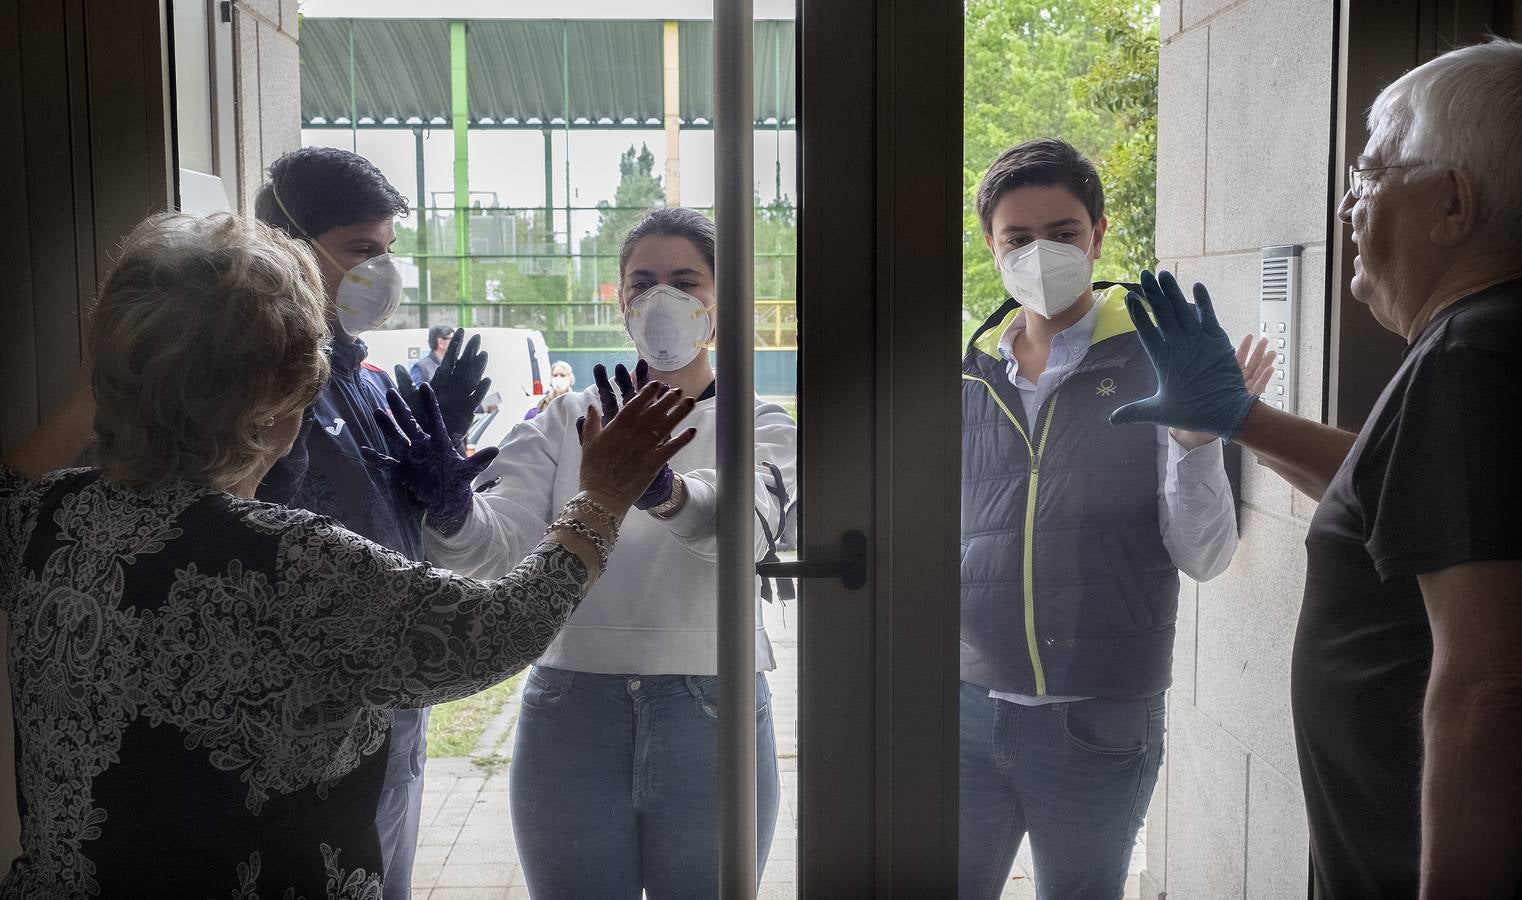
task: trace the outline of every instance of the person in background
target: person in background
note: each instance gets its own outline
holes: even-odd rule
[[[660,468],[694,436],[690,430],[664,441],[693,404],[649,388],[607,423],[589,411],[577,494],[555,515],[542,542],[479,582],[415,562],[316,515],[252,500],[264,471],[296,441],[305,411],[328,383],[329,301],[309,249],[273,229],[239,217],[153,216],[128,235],[91,314],[86,337],[101,468],[64,470],[33,480],[0,463],[0,609],[6,617],[22,851],[0,884],[4,897],[381,897],[383,876],[374,814],[384,783],[392,711],[462,697],[500,682],[541,653],[602,571],[626,511]],[[392,454],[430,459],[445,491],[464,492],[496,448],[467,461],[452,446],[431,390],[424,387],[419,412],[425,431],[395,394],[377,420]],[[68,407],[39,426],[28,447],[72,447],[78,410]]]
[[[383,370],[366,362],[366,347],[359,335],[382,325],[401,304],[401,277],[389,254],[395,235],[392,219],[407,212],[407,203],[376,167],[363,157],[337,148],[309,147],[285,153],[273,163],[255,201],[256,218],[306,242],[315,251],[329,303],[328,320],[333,334],[331,374],[313,404],[290,453],[274,464],[258,488],[257,498],[326,515],[353,531],[412,560],[424,560],[420,512],[407,489],[386,470],[367,466],[360,447],[384,447],[384,437],[371,412],[384,407],[392,381]],[[376,815],[386,866],[386,900],[407,900],[418,834],[426,750],[427,709],[398,709],[393,718],[386,785]],[[431,383],[451,434],[464,434],[484,391],[479,378],[485,363],[474,354],[459,355],[462,332],[456,332]]]
[[[429,351],[410,367],[409,375],[414,386],[430,382],[445,357],[446,350],[456,330],[446,325],[434,325],[429,328],[427,335]]]
[[[536,406],[530,408],[525,414],[524,419],[531,419],[544,411],[551,401],[570,392],[575,382],[575,376],[571,366],[568,362],[561,360],[553,363],[551,367],[551,389],[540,401]]]
[[[1522,44],[1497,40],[1447,53],[1406,73],[1383,90],[1368,113],[1369,141],[1353,166],[1338,212],[1357,248],[1351,292],[1383,326],[1407,341],[1404,359],[1356,435],[1256,403],[1242,382],[1204,286],[1195,284],[1193,306],[1170,274],[1143,277],[1144,298],[1128,297],[1131,316],[1159,375],[1157,395],[1116,411],[1113,421],[1154,423],[1214,433],[1241,443],[1319,504],[1308,530],[1305,590],[1291,664],[1291,701],[1310,832],[1315,897],[1522,898],[1522,557],[1522,469],[1517,465],[1522,432],[1522,174],[1515,155],[1522,142]]]
[[[501,445],[501,455],[484,474],[501,482],[476,496],[464,515],[428,504],[425,538],[429,559],[468,574],[495,570],[535,542],[557,507],[573,493],[581,453],[580,418],[591,405],[612,413],[651,378],[698,400],[692,419],[698,438],[671,461],[635,504],[645,514],[628,519],[607,577],[527,676],[510,774],[510,801],[517,847],[530,892],[536,899],[669,897],[710,898],[718,894],[718,721],[716,557],[716,383],[707,348],[715,327],[714,224],[698,211],[663,207],[633,226],[619,251],[620,305],[641,361],[633,375],[617,367],[617,393],[601,365],[594,370],[595,384],[579,396],[550,403],[541,415],[515,426]],[[796,426],[783,408],[755,397],[754,508],[775,535],[782,517],[772,493],[778,479],[789,496],[794,490]],[[763,869],[773,834],[780,796],[769,688],[763,671],[756,672],[757,855]],[[758,670],[775,666],[758,608],[755,639]],[[721,600],[760,605],[759,581],[754,595]],[[769,550],[757,528],[756,560]]]
[[[963,361],[959,891],[963,898],[998,898],[1024,837],[1030,835],[1037,892],[1042,898],[1121,898],[1132,848],[1156,781],[1164,740],[1164,693],[1169,686],[1180,570],[1203,582],[1227,568],[1237,543],[1235,509],[1219,442],[1213,435],[1160,428],[1109,429],[1104,418],[1118,405],[1151,392],[1156,383],[1124,308],[1124,287],[1090,283],[1108,225],[1099,175],[1089,160],[1064,141],[1041,138],[1007,150],[989,167],[977,194],[977,209],[990,255],[1012,297],[973,336]],[[1268,378],[1262,343],[1253,356],[1256,381]]]

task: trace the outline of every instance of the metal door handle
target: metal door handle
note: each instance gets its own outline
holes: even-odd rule
[[[867,543],[865,535],[860,530],[851,530],[844,533],[841,539],[840,556],[836,558],[801,560],[790,562],[765,562],[756,564],[757,574],[763,578],[839,578],[843,586],[851,590],[861,589],[866,582],[867,559]]]

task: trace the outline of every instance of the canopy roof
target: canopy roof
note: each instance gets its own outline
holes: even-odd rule
[[[465,22],[469,124],[473,128],[654,128],[663,125],[663,22],[650,20],[471,20]],[[439,19],[326,19],[306,17],[300,31],[302,126],[384,128],[451,124],[451,22]],[[754,116],[757,124],[791,126],[796,122],[794,21],[755,22]],[[713,22],[681,21],[679,26],[679,116],[684,127],[706,127],[714,120]]]

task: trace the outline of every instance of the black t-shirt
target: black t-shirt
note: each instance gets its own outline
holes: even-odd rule
[[[1522,493],[1522,282],[1513,280],[1468,297],[1442,310],[1412,345],[1328,488],[1309,528],[1307,581],[1293,657],[1292,689],[1295,729],[1310,827],[1316,898],[1416,897],[1419,889],[1422,709],[1432,654],[1431,634],[1417,576],[1471,561],[1522,559],[1522,531],[1516,524]]]

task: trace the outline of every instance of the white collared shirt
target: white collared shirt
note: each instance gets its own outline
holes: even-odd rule
[[[1166,427],[1158,427],[1159,519],[1163,542],[1178,569],[1197,581],[1207,581],[1228,568],[1238,540],[1233,499],[1225,471],[1221,440],[1217,439],[1189,451],[1175,441]],[[998,346],[1010,382],[1019,392],[1028,423],[1033,421],[1048,397],[1078,368],[1089,352],[1100,306],[1097,301],[1081,319],[1052,337],[1047,366],[1033,382],[1019,374],[1019,364],[1012,348],[1017,335],[1025,328],[1028,313],[1018,314],[1002,335]],[[1025,705],[1078,701],[1089,697],[1033,696],[991,691],[989,696]]]

